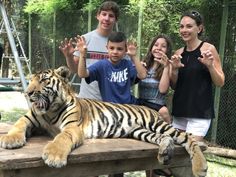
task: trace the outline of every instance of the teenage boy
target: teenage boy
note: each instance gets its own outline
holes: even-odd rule
[[[77,47],[80,53],[80,60],[78,69],[78,73],[79,77],[84,78],[88,84],[98,80],[98,85],[100,90],[103,101],[125,104],[137,104],[135,97],[131,93],[131,88],[136,78],[142,79],[146,78],[146,69],[136,57],[136,46],[133,44],[127,44],[125,35],[121,32],[112,32],[108,38],[107,47],[109,59],[101,60],[92,65],[90,65],[87,69],[86,65],[86,61],[87,49],[85,38],[82,36],[77,39]],[[124,59],[127,53],[131,59],[131,60]]]
[[[98,25],[96,29],[82,36],[86,39],[87,51],[86,60],[86,65],[89,66],[104,58],[108,58],[107,49],[106,47],[107,43],[107,38],[112,31],[114,25],[117,21],[119,16],[119,8],[117,4],[113,1],[105,1],[98,9],[96,17],[98,21]],[[59,48],[65,56],[67,64],[70,69],[73,73],[78,73],[78,65],[80,62],[79,58],[80,55],[78,51],[76,51],[72,45],[72,39],[69,40],[65,39],[61,44]],[[92,99],[101,100],[101,96],[99,90],[97,82],[94,82],[88,85],[83,78],[81,81],[80,90],[78,97],[83,98],[88,98]]]

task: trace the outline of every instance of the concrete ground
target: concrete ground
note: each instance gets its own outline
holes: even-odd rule
[[[0,92],[0,110],[9,111],[15,108],[24,109],[28,109],[28,106],[27,101],[24,95],[24,93],[20,92]]]

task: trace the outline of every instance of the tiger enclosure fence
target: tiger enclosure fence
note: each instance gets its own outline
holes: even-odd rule
[[[24,46],[28,46],[25,52],[30,54],[32,72],[34,72],[48,68],[57,67],[62,65],[66,65],[65,59],[58,48],[61,42],[65,37],[69,38],[74,37],[78,34],[85,34],[88,30],[88,17],[87,12],[81,11],[76,11],[74,12],[58,12],[50,17],[50,19],[41,18],[39,15],[33,15],[29,16],[30,28],[32,30],[23,36]],[[227,31],[226,49],[223,64],[223,68],[225,75],[225,84],[221,89],[219,108],[219,113],[216,140],[216,144],[225,147],[236,149],[236,76],[236,24],[231,22],[236,22],[235,15],[230,16],[231,13],[235,12],[236,7],[231,7],[229,10],[229,25]],[[128,15],[125,9],[122,9],[118,24],[116,28],[121,31],[125,32],[128,38],[137,36],[138,28],[138,14]],[[91,29],[96,29],[97,21],[95,17],[95,12],[92,13],[92,25]],[[147,46],[140,46],[141,54],[145,54]],[[207,140],[211,141],[211,134],[212,130],[211,128],[207,136]],[[76,91],[80,90],[77,86]],[[26,35],[30,33],[30,37]],[[79,82],[79,79],[75,80]]]

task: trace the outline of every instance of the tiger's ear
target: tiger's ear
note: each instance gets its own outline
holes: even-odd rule
[[[71,73],[68,67],[64,66],[62,66],[55,70],[56,73],[65,79],[69,79],[69,77]]]

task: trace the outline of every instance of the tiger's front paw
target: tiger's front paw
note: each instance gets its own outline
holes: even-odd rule
[[[26,139],[24,135],[25,134],[18,133],[14,133],[16,134],[5,135],[1,136],[0,139],[0,147],[7,149],[19,148],[25,145],[26,141]]]
[[[159,145],[159,148],[158,157],[157,157],[160,163],[165,165],[169,164],[171,159],[173,155],[174,149],[174,143],[173,139],[169,136],[167,135],[163,135],[162,139]]]
[[[207,162],[203,154],[200,149],[201,148],[197,149],[195,154],[193,155],[192,160],[192,170],[195,177],[205,177],[207,174],[207,168],[208,170]]]
[[[42,157],[44,161],[47,165],[51,167],[60,168],[66,165],[67,163],[67,157],[69,153],[68,153],[66,149],[62,149],[64,148],[57,145],[55,144],[57,143],[49,142],[45,147],[43,151]]]

